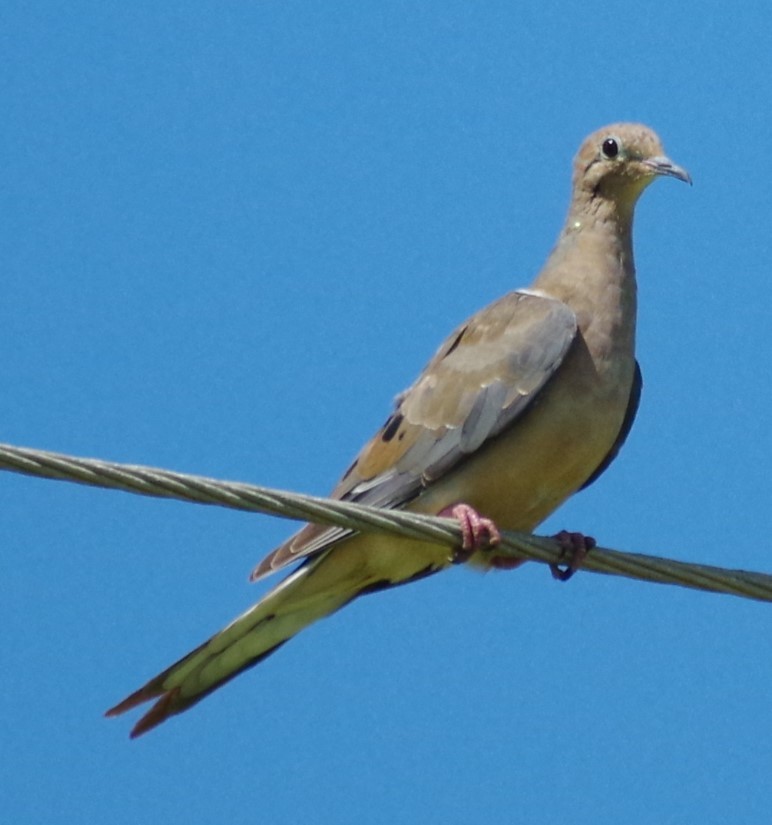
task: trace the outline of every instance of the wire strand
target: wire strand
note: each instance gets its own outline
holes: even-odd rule
[[[143,495],[263,513],[293,519],[339,526],[353,531],[385,533],[457,547],[461,541],[460,528],[455,520],[362,505],[295,493],[248,484],[174,472],[158,468],[77,457],[0,443],[0,469],[37,477],[71,482]],[[581,570],[738,596],[761,601],[772,601],[772,575],[682,562],[671,559],[596,547],[584,559]],[[565,563],[561,546],[552,538],[506,531],[496,549],[496,555],[551,564]]]

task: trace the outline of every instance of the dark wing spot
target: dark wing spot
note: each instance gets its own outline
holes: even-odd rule
[[[350,465],[343,475],[341,480],[345,480],[354,470],[356,467],[358,463],[358,459],[357,459]]]
[[[396,412],[385,423],[381,437],[382,441],[388,442],[393,438],[404,418],[403,414]]]
[[[467,329],[466,325],[460,331],[453,342],[448,349],[444,357],[448,356],[457,348],[461,341]]]

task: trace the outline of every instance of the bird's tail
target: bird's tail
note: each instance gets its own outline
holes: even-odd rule
[[[340,608],[360,594],[374,589],[361,565],[325,565],[329,551],[307,562],[281,582],[259,602],[207,641],[161,673],[107,712],[106,716],[116,716],[151,699],[158,699],[131,731],[132,738],[147,732],[171,716],[182,712],[243,671],[259,663],[308,625]]]

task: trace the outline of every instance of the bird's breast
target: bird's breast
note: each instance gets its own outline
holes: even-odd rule
[[[633,355],[619,351],[605,355],[600,363],[596,360],[583,336],[579,334],[561,366],[528,408],[503,432],[489,441],[425,491],[411,508],[423,512],[435,513],[452,503],[465,502],[492,519],[503,529],[531,531],[584,483],[602,462],[614,444],[620,431],[631,392],[634,369]]]

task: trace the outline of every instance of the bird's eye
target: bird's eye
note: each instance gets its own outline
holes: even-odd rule
[[[618,140],[612,137],[608,137],[603,141],[601,149],[602,153],[606,158],[611,159],[615,158],[619,152],[619,145]]]

